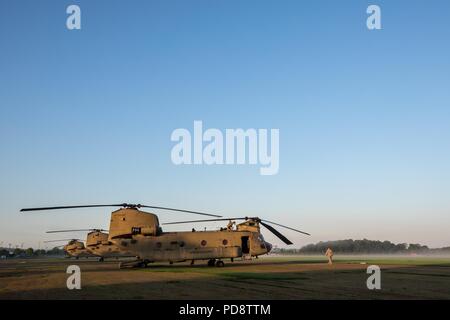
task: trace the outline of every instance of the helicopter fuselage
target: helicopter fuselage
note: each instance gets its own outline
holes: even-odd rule
[[[118,207],[122,208],[111,213],[109,232],[104,234],[103,229],[89,229],[85,247],[78,239],[72,239],[64,248],[68,255],[76,257],[83,256],[98,256],[102,262],[104,257],[136,257],[137,261],[130,262],[145,266],[151,262],[180,262],[189,260],[193,263],[197,260],[209,260],[208,265],[224,266],[222,259],[227,259],[255,257],[267,254],[271,251],[272,245],[265,241],[260,231],[260,226],[264,227],[281,240],[288,245],[294,244],[271,225],[275,225],[308,235],[308,233],[281,224],[256,217],[223,218],[217,215],[202,212],[148,205],[121,203],[123,204],[62,206],[48,207],[26,208],[20,210],[21,212],[79,208]],[[227,227],[212,231],[196,231],[164,232],[161,228],[157,214],[141,211],[140,208],[149,208],[210,216],[216,219],[173,222],[168,222],[163,224],[168,225],[187,223],[196,223],[228,221]],[[87,230],[59,230],[50,232],[64,232],[85,231]],[[240,220],[245,222],[237,224],[235,223]]]
[[[65,245],[63,249],[69,257],[75,257],[73,258],[84,257],[88,257],[93,256],[90,251],[86,249],[83,242],[77,241],[71,241],[66,245]]]
[[[114,242],[124,250],[135,253],[140,259],[152,262],[160,262],[164,261],[173,262],[180,262],[190,260],[203,260],[237,258],[245,256],[258,256],[266,254],[271,251],[272,245],[265,241],[261,234],[257,232],[233,230],[224,230],[220,231],[204,231],[182,232],[172,232],[162,233],[157,236],[134,235],[131,239],[119,239]]]
[[[108,240],[109,236],[108,234],[100,231],[93,231],[88,233],[86,243],[86,250],[88,251],[93,255],[97,256],[101,258],[112,258],[127,257],[131,257],[136,256],[129,253],[125,250],[122,250],[119,246],[112,242]]]
[[[126,208],[112,212],[110,223],[109,241],[119,247],[121,251],[130,253],[142,260],[150,262],[174,262],[202,260],[216,260],[232,258],[259,256],[269,253],[273,245],[266,242],[260,232],[259,222],[250,219],[238,225],[234,228],[225,228],[215,231],[199,231],[163,232],[160,226],[158,217],[152,213],[142,211],[132,208]]]

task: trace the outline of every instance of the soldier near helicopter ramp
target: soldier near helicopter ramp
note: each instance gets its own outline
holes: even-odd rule
[[[229,220],[229,222],[227,226],[227,230],[229,231],[233,231],[233,228],[236,224],[237,223],[231,220]]]

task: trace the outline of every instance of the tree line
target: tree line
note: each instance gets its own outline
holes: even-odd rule
[[[13,249],[0,248],[0,257],[26,257],[49,256],[55,256],[64,255],[64,250],[60,248],[56,247],[54,248],[49,250],[28,248],[26,249],[17,248]]]
[[[401,254],[443,252],[450,252],[450,247],[437,249],[431,249],[427,246],[419,244],[411,244],[405,243],[395,244],[389,241],[369,240],[365,239],[361,240],[346,239],[348,240],[326,241],[322,241],[315,244],[309,244],[298,249],[289,249],[279,248],[273,251],[276,253],[285,254],[323,254],[329,247],[336,253],[361,254],[377,254],[381,253],[386,254]]]

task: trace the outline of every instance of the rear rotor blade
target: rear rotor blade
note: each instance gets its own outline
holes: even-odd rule
[[[190,213],[200,215],[215,217],[222,217],[222,216],[214,214],[212,214],[201,212],[187,210],[181,209],[171,208],[155,206],[141,205],[138,207],[145,208],[158,209],[163,210],[179,212]]]
[[[88,205],[68,206],[64,206],[46,207],[26,208],[20,210],[20,212],[35,211],[54,210],[63,209],[67,209],[86,208],[107,207],[122,207],[127,205],[125,204],[111,204],[109,205]]]
[[[20,210],[20,212],[37,211],[51,210],[66,209],[92,208],[105,207],[114,207],[135,208],[147,208],[163,210],[181,212],[189,213],[207,216],[216,217],[223,217],[219,215],[195,211],[180,209],[164,207],[156,206],[152,206],[137,204],[133,204],[123,203],[121,204],[95,205],[89,205],[67,206],[41,207],[31,208],[25,208]]]
[[[44,243],[60,242],[63,241],[83,241],[80,239],[60,239],[56,240],[52,240],[44,241]]]
[[[45,232],[47,233],[57,233],[74,232],[100,232],[107,231],[109,230],[99,229],[78,229],[74,230],[55,230]]]
[[[288,245],[292,245],[293,243],[283,235],[274,228],[271,226],[261,221],[260,222],[260,223],[275,235],[286,244]]]

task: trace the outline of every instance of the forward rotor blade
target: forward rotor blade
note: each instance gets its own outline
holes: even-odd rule
[[[256,217],[241,217],[237,218],[227,218],[215,219],[199,220],[183,221],[175,222],[163,223],[163,225],[180,224],[190,223],[209,222],[219,221],[238,220],[244,220],[253,219],[257,221],[261,221],[279,226],[287,229],[301,233],[306,235],[310,235],[310,234],[297,229],[296,229],[267,220],[258,218]]]
[[[288,245],[292,245],[293,243],[283,235],[279,232],[273,227],[272,226],[265,223],[261,221],[259,222],[270,231],[281,240],[286,244]]]
[[[229,218],[215,219],[197,220],[185,221],[171,222],[167,223],[163,223],[163,225],[167,225],[182,224],[192,223],[211,222],[220,221],[239,220],[247,220],[248,218],[244,217],[246,218]]]
[[[279,226],[290,230],[294,231],[310,236],[310,234],[290,227],[283,225],[273,222],[263,219],[261,219],[261,221],[265,221],[264,222]]]

